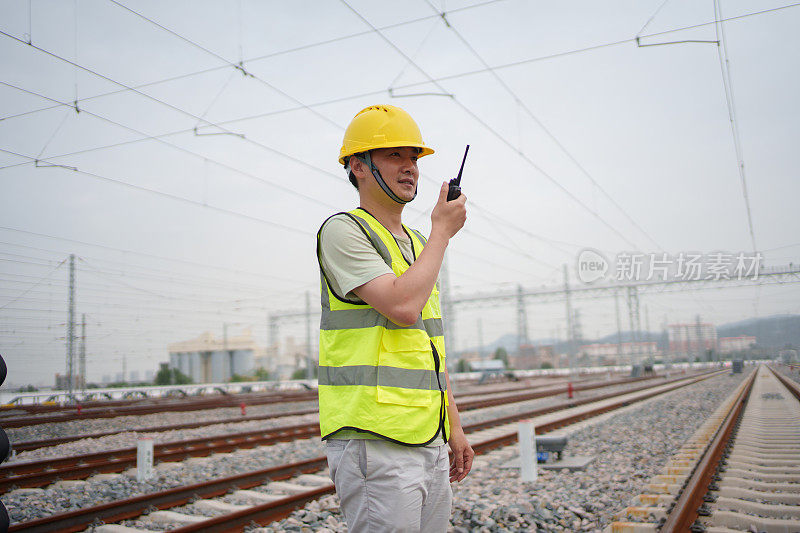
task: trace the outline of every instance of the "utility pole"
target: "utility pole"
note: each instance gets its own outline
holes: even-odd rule
[[[635,351],[638,346],[639,338],[639,304],[637,287],[634,284],[627,287],[627,299],[629,314],[629,319],[633,343],[631,351],[631,365],[634,364]]]
[[[311,339],[311,315],[310,292],[306,290],[306,346],[307,350],[306,365],[306,378],[310,380],[313,379],[313,370],[312,363],[313,365]]]
[[[482,319],[478,318],[477,324],[477,328],[479,348],[478,350],[479,360],[484,361],[484,351],[485,353],[483,340],[482,323]]]
[[[696,317],[696,334],[697,352],[697,356],[701,362],[705,360],[704,347],[704,336],[703,334],[700,315],[698,314]]]
[[[619,298],[619,289],[614,290],[615,309],[616,313],[617,335],[617,361],[619,362],[622,357],[622,348],[621,325],[620,315]]]
[[[81,387],[85,391],[87,378],[86,377],[86,313],[82,314],[81,333],[81,340],[79,354],[79,371]]]
[[[521,357],[522,350],[522,346],[528,344],[527,318],[522,286],[518,284],[517,289],[517,355]]]
[[[223,347],[224,359],[227,364],[228,368],[228,380],[233,376],[233,367],[231,359],[232,359],[230,351],[228,349],[228,323],[223,321]]]
[[[577,347],[583,342],[582,328],[581,315],[580,308],[575,308],[573,315],[574,315],[573,320],[573,339],[575,343],[577,352]]]
[[[646,338],[646,342],[650,343],[650,327],[649,314],[649,310],[647,305],[644,306],[645,312],[645,320],[646,334],[647,334]],[[653,360],[652,354],[649,349],[649,343],[647,348],[648,355],[648,359],[652,364]]]
[[[268,350],[271,355],[272,360],[271,363],[272,368],[267,369],[271,371],[276,368],[279,351],[279,329],[278,316],[274,314],[268,314]]]
[[[70,253],[69,260],[69,298],[68,305],[67,338],[66,370],[68,385],[68,401],[72,402],[74,379],[74,340],[75,286],[75,255]]]
[[[571,373],[573,370],[573,357],[574,353],[573,338],[573,326],[572,319],[573,315],[572,311],[570,290],[568,276],[567,265],[563,264],[564,289],[566,304],[567,330],[567,345],[568,365]]]

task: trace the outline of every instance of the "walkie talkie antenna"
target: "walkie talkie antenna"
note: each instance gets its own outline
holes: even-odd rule
[[[469,149],[470,145],[466,145],[466,149],[465,152],[460,169],[456,178],[455,179],[455,183],[456,185],[460,185],[460,181],[462,176],[463,171],[465,162]]]
[[[460,183],[464,167],[465,162],[469,149],[469,145],[467,145],[460,169],[456,178],[451,179],[449,183],[448,195],[447,196],[447,201],[451,201],[457,199],[461,194]]]

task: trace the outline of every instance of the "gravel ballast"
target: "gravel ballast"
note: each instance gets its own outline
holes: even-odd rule
[[[501,468],[519,455],[515,446],[506,447],[478,457],[471,473],[462,483],[453,485],[454,496],[451,529],[455,533],[514,531],[576,531],[599,532],[613,520],[613,515],[630,504],[630,500],[641,492],[650,477],[658,473],[669,458],[694,432],[701,423],[735,388],[745,376],[725,374],[631,406],[597,423],[587,423],[570,434],[566,455],[594,455],[594,460],[584,471],[548,470],[540,469],[537,483],[521,483],[518,470]],[[286,531],[346,532],[343,519],[336,506],[336,496],[330,496],[269,527],[250,530],[266,533]]]
[[[536,531],[594,531],[600,529],[641,490],[643,483],[653,475],[717,405],[742,380],[742,375],[726,375],[695,384],[633,406],[596,425],[584,427],[571,436],[567,454],[594,455],[596,460],[583,472],[540,471],[539,481],[531,487],[520,482],[517,470],[499,468],[516,455],[516,447],[508,447],[479,458],[469,477],[459,485],[454,485],[453,531]],[[157,469],[157,478],[145,483],[138,483],[131,472],[106,479],[90,479],[75,486],[16,491],[2,496],[13,522],[25,521],[100,503],[323,455],[325,450],[319,439],[307,439],[168,465]],[[311,504],[266,531],[345,531],[336,498],[332,496]],[[563,401],[563,396],[464,413],[464,424],[495,416]],[[296,419],[284,418],[283,423],[293,423]],[[172,435],[168,440],[178,440]]]

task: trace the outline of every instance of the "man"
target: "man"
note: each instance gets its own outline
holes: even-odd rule
[[[369,106],[355,116],[345,133],[339,159],[359,193],[360,208],[328,218],[318,232],[317,253],[321,271],[322,311],[320,334],[319,398],[321,432],[326,445],[330,470],[350,532],[375,531],[446,532],[451,510],[452,491],[448,482],[461,481],[471,469],[474,452],[466,440],[450,387],[445,362],[445,350],[437,279],[448,243],[466,221],[465,195],[447,202],[448,183],[443,183],[431,216],[432,226],[429,238],[401,224],[403,207],[416,197],[419,174],[416,159],[434,152],[423,143],[417,124],[405,111],[394,106]],[[454,456],[448,466],[447,442]]]

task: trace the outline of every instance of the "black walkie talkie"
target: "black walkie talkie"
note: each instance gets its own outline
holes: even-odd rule
[[[447,198],[447,202],[458,198],[461,194],[460,183],[464,166],[465,161],[469,150],[469,145],[467,145],[460,169],[456,178],[449,180],[449,188]]]

